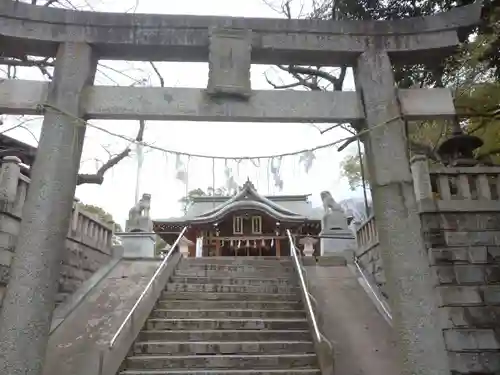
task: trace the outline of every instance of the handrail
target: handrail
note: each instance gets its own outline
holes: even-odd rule
[[[315,314],[312,306],[311,299],[304,277],[302,268],[299,262],[297,253],[298,251],[294,243],[290,230],[286,229],[287,235],[290,242],[290,252],[294,260],[298,275],[299,275],[300,286],[303,292],[305,297],[306,307],[310,315],[313,327],[314,333],[318,343],[322,341],[322,336],[320,332]]]
[[[386,306],[384,302],[383,302],[375,291],[373,287],[371,282],[366,276],[358,261],[357,257],[354,257],[354,263],[357,268],[358,271],[374,297],[382,309],[384,313],[386,318],[391,325],[392,323],[392,315],[388,308]]]
[[[134,313],[145,296],[149,290],[160,273],[168,262],[169,259],[172,255],[187,229],[187,227],[184,227],[171,247],[169,251],[160,264],[150,280],[136,302],[114,335],[109,343],[109,349],[112,349],[117,339],[130,319],[131,319]]]

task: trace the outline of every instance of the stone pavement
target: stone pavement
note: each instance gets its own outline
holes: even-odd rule
[[[333,345],[335,356],[335,373],[345,375],[394,375],[400,372],[397,361],[398,355],[392,329],[377,309],[357,280],[357,276],[352,273],[347,266],[324,267],[320,266],[305,266],[311,292],[319,304],[321,330]]]

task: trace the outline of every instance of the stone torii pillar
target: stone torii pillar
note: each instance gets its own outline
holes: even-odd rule
[[[44,118],[37,156],[31,171],[31,183],[23,210],[23,218],[10,274],[10,279],[3,305],[0,322],[0,373],[12,375],[38,375],[42,372],[60,270],[64,241],[68,230],[85,132],[85,126],[71,117],[48,108]],[[67,42],[59,46],[57,54],[53,80],[48,95],[48,103],[59,109],[76,117],[83,116],[81,103],[82,90],[93,83],[97,61],[90,46],[82,43]]]
[[[435,278],[430,269],[421,231],[421,224],[417,208],[407,151],[404,122],[398,101],[392,66],[387,52],[379,48],[372,42],[367,51],[359,56],[355,68],[356,85],[363,98],[366,118],[366,127],[373,130],[364,137],[370,174],[375,214],[380,243],[381,254],[387,281],[388,292],[393,315],[403,375],[449,375],[449,365],[443,337],[438,319],[438,308]],[[378,126],[386,122],[386,126]]]

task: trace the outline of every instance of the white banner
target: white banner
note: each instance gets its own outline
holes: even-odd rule
[[[196,257],[202,257],[203,255],[203,237],[198,237],[196,241]]]

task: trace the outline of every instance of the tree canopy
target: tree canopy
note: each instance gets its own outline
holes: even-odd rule
[[[427,64],[396,66],[394,68],[396,82],[399,88],[416,88],[449,87],[453,93],[461,127],[466,133],[473,134],[483,139],[484,144],[476,153],[475,158],[496,163],[500,161],[500,0],[484,0],[483,5],[481,23],[476,27],[460,30],[459,37],[462,45],[452,57],[440,62],[432,61]],[[342,19],[361,20],[392,20],[430,15],[457,7],[472,4],[475,0],[423,0],[417,2],[413,0],[312,0],[308,1],[290,0],[282,0],[281,3],[272,2],[268,3],[289,18],[300,16],[313,19],[336,20]],[[287,71],[295,81],[291,84],[278,85],[267,79],[276,89],[301,86],[311,90],[342,90],[349,66],[330,68],[318,66],[278,66],[280,70]],[[408,135],[408,143],[410,154],[426,154],[431,160],[438,161],[437,148],[451,133],[453,124],[449,121],[436,121],[407,123]],[[358,154],[348,154],[341,163],[342,173],[347,179],[352,189],[362,185],[361,168]],[[346,124],[341,126],[355,135],[356,130]],[[310,9],[305,15],[303,9]],[[345,149],[346,143],[339,150]]]
[[[81,204],[82,209],[87,212],[93,214],[94,214],[101,220],[106,223],[110,225],[113,225],[113,228],[115,232],[122,232],[122,228],[121,228],[120,224],[116,223],[113,218],[111,214],[106,211],[102,208],[101,207],[89,204]]]
[[[227,196],[231,195],[228,190],[224,187],[219,187],[214,189],[213,187],[207,187],[205,190],[198,188],[190,190],[187,195],[178,200],[181,205],[183,212],[186,213],[188,208],[193,202],[193,198],[197,197],[210,196]]]

